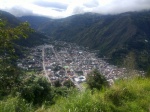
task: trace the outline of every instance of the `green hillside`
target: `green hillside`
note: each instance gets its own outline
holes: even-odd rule
[[[76,15],[61,19],[54,19],[39,25],[37,29],[38,30],[45,33],[54,38],[54,39],[67,41],[72,42],[89,47],[89,48],[99,50],[99,56],[101,57],[105,56],[111,58],[110,62],[114,64],[121,65],[122,65],[123,60],[130,52],[134,52],[137,64],[137,68],[141,69],[145,69],[149,66],[150,60],[150,42],[149,44],[150,38],[150,31],[149,33],[150,25],[150,11],[143,11],[141,12],[129,12],[116,15],[104,15],[89,13],[82,14]]]
[[[35,71],[27,71],[17,67],[17,63],[16,62],[17,58],[15,50],[15,46],[26,44],[29,48],[30,44],[25,40],[18,41],[18,44],[13,42],[17,38],[26,36],[31,30],[27,23],[20,24],[19,26],[13,26],[13,23],[8,23],[6,24],[4,20],[8,19],[4,19],[0,21],[0,81],[0,112],[150,112],[150,71],[144,76],[137,76],[134,71],[130,72],[127,72],[127,78],[122,78],[117,80],[110,86],[108,83],[106,78],[98,71],[94,70],[87,75],[86,83],[84,83],[82,91],[75,88],[74,84],[71,84],[71,80],[66,80],[63,86],[58,82],[52,86],[50,82],[43,75],[43,73],[39,74]],[[126,60],[130,62],[134,61],[134,53],[130,52]],[[39,39],[38,41],[36,34],[35,37],[29,37],[30,42],[32,42],[32,46],[37,45],[33,42],[35,38],[39,45]],[[141,45],[136,52],[143,52],[143,49]],[[144,23],[138,27],[145,31],[147,26],[141,27]],[[147,43],[150,41],[148,39],[144,41]],[[131,51],[136,51],[135,48]],[[133,47],[127,47],[129,49]],[[138,22],[138,20],[134,22]]]
[[[92,92],[88,90],[84,93],[75,93],[70,96],[67,98],[60,98],[55,105],[47,109],[39,109],[39,111],[46,112],[69,112],[67,111],[74,112],[149,112],[150,110],[150,93],[149,88],[150,90],[149,83],[150,85],[149,79],[141,79],[133,78],[133,79],[121,81],[117,81],[115,85],[114,85],[110,88],[105,89],[101,91],[94,91],[92,94]]]
[[[36,46],[42,44],[46,42],[45,40],[48,38],[46,37],[42,34],[38,32],[33,32],[29,34],[28,33],[29,37],[25,39],[21,38],[21,39],[16,41],[17,44],[22,46],[31,47]],[[21,21],[14,16],[7,12],[3,11],[0,10],[0,19],[5,20],[10,27],[14,27],[19,25],[21,22]]]
[[[26,21],[30,23],[32,28],[37,29],[38,29],[38,27],[44,23],[45,23],[51,20],[52,19],[44,17],[36,16],[25,16],[17,18],[24,22],[26,22]]]
[[[17,20],[16,17],[9,13],[4,11],[0,10],[0,19],[6,20],[9,24],[9,26],[14,26],[12,27],[19,25],[20,21],[21,20]]]

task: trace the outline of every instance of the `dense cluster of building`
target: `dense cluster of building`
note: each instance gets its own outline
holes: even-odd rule
[[[60,41],[56,41],[52,44],[54,45],[43,45],[30,49],[30,53],[27,55],[25,59],[21,60],[18,61],[18,66],[27,70],[43,71],[43,74],[53,83],[57,80],[58,80],[62,83],[66,80],[70,79],[75,85],[79,86],[78,84],[86,81],[86,77],[88,73],[90,73],[93,69],[97,69],[101,72],[100,73],[104,75],[108,81],[112,81],[125,76],[126,70],[125,68],[119,68],[115,66],[109,64],[105,61],[102,59],[96,57],[96,53],[92,52],[88,52],[90,51],[86,48],[75,45],[77,44],[68,43]]]

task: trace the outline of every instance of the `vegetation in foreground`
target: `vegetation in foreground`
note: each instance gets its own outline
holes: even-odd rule
[[[23,24],[18,27],[14,28],[10,28],[5,25],[1,20],[0,23],[0,38],[2,39],[0,42],[0,83],[0,112],[59,112],[128,112],[126,111],[133,112],[146,112],[150,111],[150,78],[138,77],[133,77],[129,79],[121,80],[116,81],[114,85],[110,87],[106,83],[106,79],[99,73],[95,70],[88,75],[89,77],[87,81],[88,87],[84,92],[80,92],[70,86],[70,82],[66,82],[66,87],[61,87],[56,83],[57,87],[53,87],[49,84],[47,80],[41,76],[33,75],[28,75],[19,70],[15,64],[16,60],[16,56],[13,41],[21,36],[26,36],[23,32],[29,31],[28,24]],[[150,76],[148,71],[147,77]]]
[[[81,93],[74,93],[68,97],[66,98],[62,97],[55,102],[57,103],[53,105],[47,109],[40,108],[36,111],[41,112],[149,112],[150,110],[150,79],[136,77],[136,78],[124,80],[118,80],[112,87],[104,89],[100,91],[96,90],[93,92],[91,92],[88,88],[85,92]]]
[[[60,96],[55,99],[55,103],[51,105],[49,104],[44,103],[40,106],[36,106],[31,103],[27,103],[23,98],[19,97],[15,97],[9,96],[6,98],[0,101],[0,108],[1,112],[35,112],[33,111],[40,112],[149,112],[150,110],[150,79],[146,78],[142,78],[136,77],[132,79],[120,80],[118,80],[113,86],[109,88],[105,88],[99,91],[100,90],[92,90],[88,89],[83,92],[82,93],[75,90],[70,93],[67,97],[65,96]]]

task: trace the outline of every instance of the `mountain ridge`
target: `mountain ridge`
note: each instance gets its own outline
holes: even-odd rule
[[[16,40],[16,43],[19,45],[24,46],[31,47],[45,43],[44,39],[47,39],[47,37],[46,37],[42,34],[39,32],[36,31],[28,34],[28,38],[24,39],[25,38],[21,38],[18,40]],[[13,15],[7,12],[0,10],[0,19],[1,19],[7,22],[7,24],[11,27],[15,27],[19,25],[22,21]]]
[[[139,12],[128,12],[116,15],[107,15],[93,14],[89,13],[81,14],[76,15],[61,19],[50,19],[50,21],[42,22],[44,23],[40,24],[36,30],[43,32],[51,37],[52,37],[57,40],[61,40],[70,42],[74,42],[80,45],[86,46],[92,49],[100,50],[99,51],[99,56],[102,57],[106,56],[107,57],[111,58],[110,62],[114,64],[121,65],[123,64],[123,60],[127,57],[130,52],[134,52],[136,60],[138,64],[137,63],[138,68],[145,69],[147,69],[150,64],[150,55],[149,57],[150,51],[150,31],[149,33],[150,25],[150,11],[141,11]]]

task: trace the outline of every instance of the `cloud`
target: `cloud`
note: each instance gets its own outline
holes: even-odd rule
[[[19,17],[29,15],[34,15],[34,13],[32,11],[22,7],[18,6],[15,6],[11,8],[6,10],[8,12],[14,15],[15,16]]]
[[[38,1],[34,2],[34,4],[39,6],[46,7],[51,7],[57,9],[61,9],[59,10],[65,9],[63,10],[67,9],[67,6],[69,5],[62,3],[58,2],[54,2],[42,1]]]
[[[98,7],[99,5],[99,4],[98,0],[92,0],[83,4],[85,7],[93,8],[94,7]]]
[[[95,12],[103,14],[115,14],[131,11],[137,11],[144,10],[148,9],[149,11],[150,7],[150,1],[148,0],[129,0],[131,1],[123,0],[106,0],[106,2],[104,2],[101,0],[99,4],[100,4],[99,6],[92,9],[92,12]]]
[[[73,10],[72,14],[77,14],[84,13],[85,12],[83,7],[75,7]]]
[[[5,10],[15,15],[15,16],[30,15],[39,15],[51,17],[56,18],[61,18],[76,14],[78,14],[86,12],[94,12],[102,14],[116,14],[131,11],[150,10],[150,0],[0,0],[0,9]]]
[[[126,12],[131,11],[137,11],[146,10],[150,10],[150,0],[89,0],[83,1],[85,0],[80,0],[80,2],[75,2],[75,1],[71,4],[69,5],[70,14],[75,14],[87,12],[93,12],[103,14],[117,14]]]
[[[65,10],[57,8],[52,8],[52,10],[59,12],[63,12]]]

